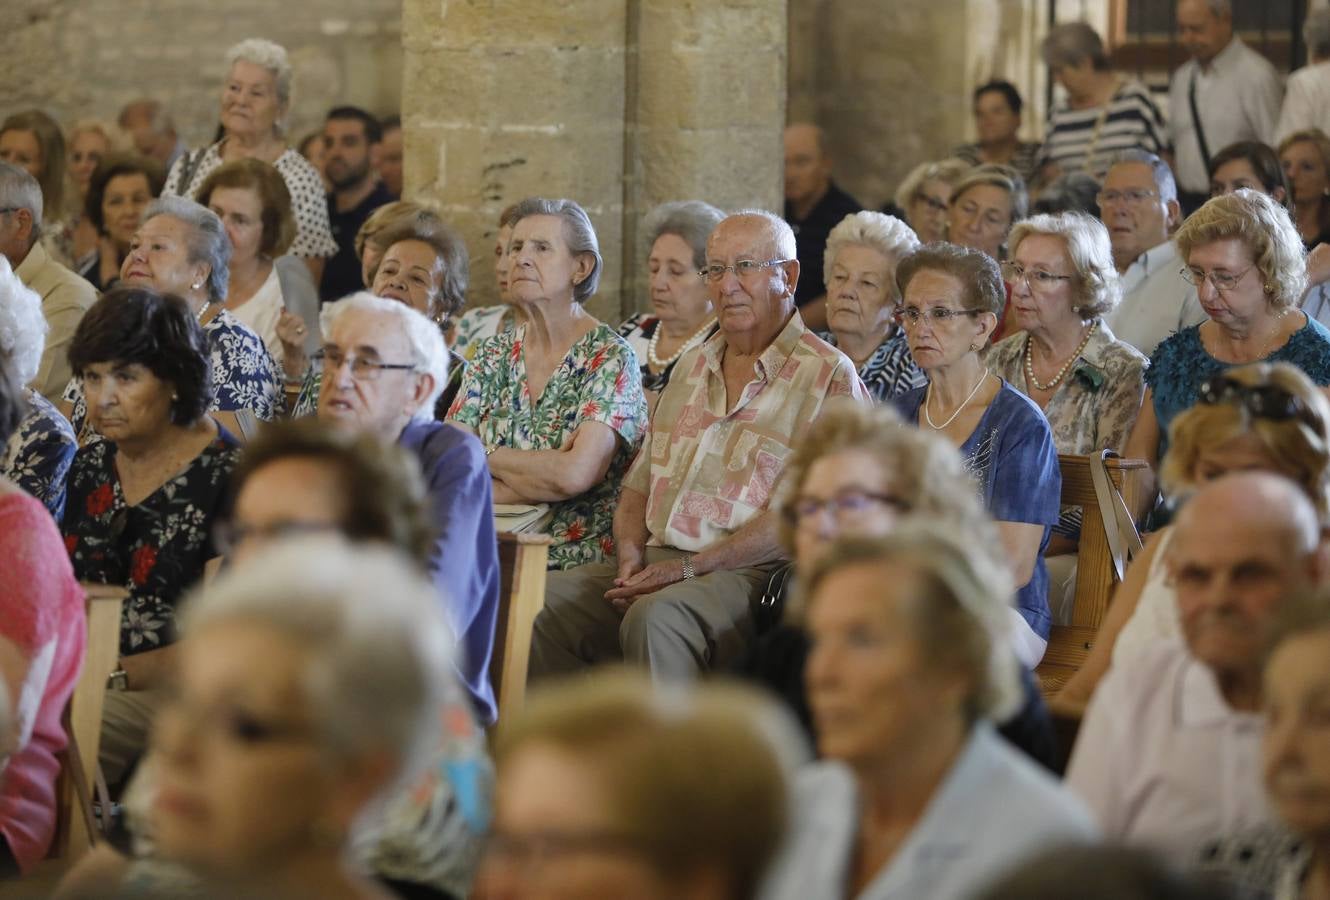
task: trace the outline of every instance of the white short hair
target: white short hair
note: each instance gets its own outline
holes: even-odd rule
[[[228,75],[236,62],[242,61],[257,65],[269,71],[274,77],[277,97],[280,104],[289,109],[293,74],[286,49],[277,43],[261,38],[248,38],[234,45],[227,51],[225,59]]]
[[[752,208],[737,211],[727,216],[720,224],[734,219],[745,218],[759,218],[767,224],[775,253],[781,258],[793,260],[797,258],[797,244],[791,226],[782,218],[767,210]]]
[[[437,747],[438,712],[450,685],[455,640],[445,620],[436,589],[411,560],[384,544],[350,542],[338,535],[325,534],[282,540],[192,593],[183,608],[181,628],[193,638],[215,624],[243,621],[270,627],[308,648],[312,663],[304,674],[305,694],[325,748],[344,760],[386,749],[400,759],[399,775],[410,776]]]
[[[449,354],[440,329],[426,316],[404,303],[396,300],[378,297],[365,290],[324,306],[320,315],[320,328],[325,339],[331,334],[338,319],[347,312],[358,311],[395,317],[398,325],[407,339],[417,371],[431,375],[434,380],[433,388],[416,412],[416,419],[433,419],[435,405],[447,384],[449,367]]]
[[[912,228],[898,218],[874,211],[861,211],[846,216],[829,232],[824,255],[824,285],[829,285],[832,269],[837,255],[844,247],[854,245],[867,247],[891,259],[895,263],[920,246],[920,241]],[[894,289],[894,276],[890,281]]]
[[[7,258],[0,254],[0,353],[9,358],[20,383],[26,386],[37,377],[49,326],[43,315],[40,296],[25,285],[12,269]]]

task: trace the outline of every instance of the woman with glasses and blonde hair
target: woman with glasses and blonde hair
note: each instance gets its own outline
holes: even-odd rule
[[[1105,449],[1120,453],[1142,405],[1146,357],[1115,337],[1104,318],[1119,302],[1121,291],[1106,228],[1099,221],[1080,213],[1034,216],[1015,225],[1010,238],[1012,259],[1002,267],[1005,281],[1011,286],[1010,327],[1015,333],[994,345],[986,357],[987,368],[1038,404],[1049,421],[1058,453],[1089,456]],[[1049,546],[1049,554],[1075,553],[1080,510],[1064,512]]]
[[[1199,487],[1230,472],[1257,469],[1289,477],[1305,491],[1324,522],[1330,523],[1330,402],[1311,380],[1292,364],[1250,364],[1214,374],[1199,387],[1196,404],[1176,417],[1170,427],[1170,447],[1160,473],[1166,495],[1180,502]],[[1110,664],[1127,660],[1158,641],[1179,637],[1178,617],[1173,589],[1167,583],[1164,561],[1172,530],[1166,527],[1153,534],[1117,589],[1087,660],[1051,702],[1055,710],[1078,717]]]
[[[894,197],[895,207],[904,212],[906,220],[916,233],[922,244],[945,240],[948,209],[954,188],[972,169],[971,164],[959,159],[950,158],[920,164],[910,171],[897,189]],[[884,208],[883,213],[892,211]]]
[[[1330,331],[1297,308],[1306,286],[1306,263],[1298,233],[1287,211],[1271,197],[1248,188],[1212,199],[1186,220],[1173,239],[1186,266],[1180,276],[1196,285],[1198,298],[1208,320],[1167,337],[1155,350],[1145,377],[1147,389],[1140,416],[1127,443],[1126,457],[1148,460],[1153,471],[1167,449],[1169,428],[1176,415],[1196,404],[1200,385],[1232,366],[1261,361],[1293,363],[1321,387],[1330,384]],[[1146,501],[1153,498],[1153,490],[1146,490]]]
[[[1051,624],[1047,593],[1048,575],[1043,559],[1052,526],[1058,522],[1061,479],[1056,448],[1047,419],[1032,400],[986,368],[981,356],[996,327],[1006,294],[998,264],[985,252],[951,244],[927,245],[904,259],[897,268],[897,281],[902,293],[901,320],[913,359],[929,379],[927,386],[907,392],[891,402],[906,420],[941,436],[959,450],[976,479],[985,506],[996,521],[1017,591],[1019,656],[1031,668],[1042,658]]]
[[[1321,128],[1312,128],[1288,134],[1278,145],[1278,155],[1291,191],[1296,227],[1306,249],[1310,250],[1330,238],[1330,137]]]

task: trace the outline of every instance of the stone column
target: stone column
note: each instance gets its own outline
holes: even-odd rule
[[[701,198],[720,205],[773,205],[780,201],[780,131],[783,125],[785,84],[785,0],[566,0],[554,5],[527,0],[404,0],[402,33],[405,52],[403,102],[407,195],[435,204],[466,238],[472,255],[471,303],[494,303],[493,244],[498,214],[505,205],[533,194],[571,197],[586,207],[596,227],[606,265],[598,296],[588,306],[594,314],[614,323],[636,306],[646,250],[637,246],[636,230],[645,209],[665,199]]]

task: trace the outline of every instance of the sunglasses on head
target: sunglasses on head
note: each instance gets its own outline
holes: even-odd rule
[[[1241,407],[1255,417],[1275,421],[1298,419],[1308,422],[1309,410],[1301,399],[1283,388],[1270,384],[1255,386],[1244,385],[1226,376],[1217,376],[1202,383],[1199,395],[1200,402],[1210,405],[1227,404]]]

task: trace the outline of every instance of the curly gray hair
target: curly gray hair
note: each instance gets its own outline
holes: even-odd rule
[[[1121,283],[1113,260],[1109,234],[1102,222],[1084,213],[1067,212],[1058,214],[1039,214],[1017,223],[1008,240],[1013,256],[1022,240],[1034,235],[1043,235],[1060,239],[1076,273],[1073,283],[1073,307],[1082,319],[1089,320],[1105,315],[1116,307],[1121,298]]]
[[[920,242],[914,231],[904,222],[892,216],[872,211],[862,211],[845,216],[829,233],[824,254],[824,284],[829,287],[836,257],[843,248],[853,245],[864,246],[876,251],[891,260],[894,264],[920,246]],[[896,294],[893,277],[891,294]]]
[[[261,38],[248,38],[234,45],[226,52],[225,61],[228,73],[237,62],[243,61],[262,67],[273,75],[277,99],[282,111],[278,120],[278,129],[282,130],[285,111],[289,110],[292,86],[293,72],[286,49],[277,43]]]
[[[13,270],[5,257],[0,254],[0,354],[8,358],[20,385],[27,385],[37,377],[49,327],[43,315],[40,296],[25,285]]]
[[[221,303],[225,301],[229,282],[229,265],[232,247],[221,219],[211,210],[192,200],[175,195],[163,195],[150,204],[144,214],[143,224],[155,217],[163,215],[175,218],[188,226],[187,254],[189,263],[206,263],[210,269],[207,282],[207,290],[210,303]]]

